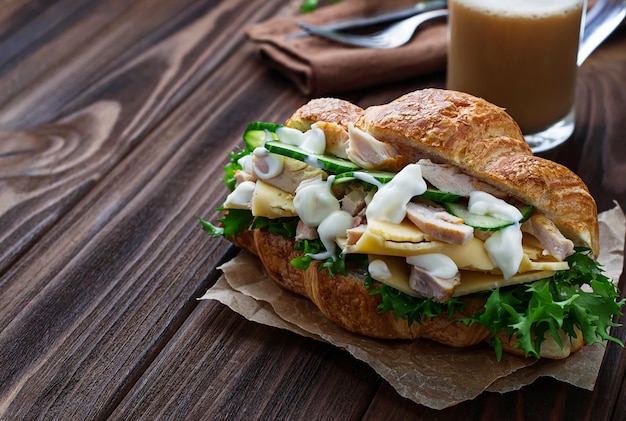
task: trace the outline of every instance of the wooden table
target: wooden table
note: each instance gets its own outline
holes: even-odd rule
[[[226,190],[219,180],[227,152],[240,144],[241,131],[250,120],[282,121],[306,99],[287,81],[260,63],[242,30],[245,25],[294,10],[294,2],[181,0],[4,0],[0,12],[0,419],[251,419],[626,419],[626,352],[609,343],[595,390],[590,392],[545,378],[512,394],[486,394],[443,411],[430,410],[402,398],[368,366],[330,345],[250,322],[217,302],[197,300],[221,275],[216,266],[238,253],[228,242],[214,240],[200,229],[197,217],[213,218]],[[579,80],[578,125],[571,141],[543,155],[567,165],[584,178],[602,210],[612,207],[614,200],[626,206],[626,29],[623,25],[582,67]],[[444,86],[443,73],[404,83],[341,96],[364,106],[385,102],[408,91],[426,86]],[[625,341],[626,328],[617,328],[612,333]]]

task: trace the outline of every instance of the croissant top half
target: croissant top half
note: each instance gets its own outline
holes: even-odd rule
[[[387,160],[376,169],[397,171],[409,163],[428,158],[434,162],[454,165],[464,172],[499,189],[523,202],[534,206],[552,220],[562,233],[577,245],[591,248],[597,257],[599,250],[599,238],[596,203],[582,180],[565,166],[534,155],[525,141],[517,123],[503,109],[484,100],[461,92],[437,89],[425,89],[409,93],[385,105],[371,106],[364,109],[340,99],[324,98],[313,100],[296,111],[286,123],[290,127],[305,129],[317,122],[333,123],[347,130],[350,123],[384,143],[392,145],[397,153],[395,159]]]

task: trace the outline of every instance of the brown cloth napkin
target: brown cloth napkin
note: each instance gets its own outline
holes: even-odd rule
[[[293,16],[279,16],[247,28],[247,37],[257,44],[261,57],[295,83],[306,96],[319,96],[356,90],[406,80],[445,69],[447,49],[447,32],[445,20],[430,22],[419,28],[409,44],[393,49],[374,49],[346,46],[312,36],[297,38],[287,38],[287,35],[303,31],[294,22],[299,21],[315,25],[327,24],[344,19],[376,15],[382,12],[413,6],[417,1],[404,1],[344,0],[336,4],[320,8],[312,13]]]

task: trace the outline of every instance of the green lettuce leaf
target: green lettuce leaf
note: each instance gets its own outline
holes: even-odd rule
[[[571,337],[578,337],[575,328],[579,328],[587,345],[608,340],[615,342],[623,346],[623,342],[609,334],[609,327],[618,326],[612,319],[623,314],[620,310],[625,300],[616,301],[619,297],[618,290],[608,277],[603,275],[599,263],[594,260],[589,249],[577,248],[576,253],[567,259],[570,266],[569,270],[559,271],[551,277],[528,284],[494,291],[487,301],[484,312],[474,317],[476,321],[484,325],[495,335],[500,332],[506,332],[508,336],[515,336],[519,343],[518,347],[527,355],[538,357],[545,334],[554,338],[557,344],[562,345],[558,330],[561,329]],[[497,356],[501,356],[502,345],[500,337],[494,336],[494,346]]]
[[[201,218],[199,218],[202,228],[214,237],[218,237],[222,236],[226,238],[239,235],[249,227],[253,218],[250,210],[234,209],[227,209],[217,221],[220,225],[215,225]],[[217,210],[224,211],[225,209],[221,207]]]
[[[423,317],[436,317],[446,315],[451,318],[455,311],[461,310],[466,304],[457,298],[453,298],[444,303],[435,302],[430,299],[422,298],[411,296],[389,286],[382,284],[381,286],[370,291],[371,295],[381,295],[381,302],[378,307],[380,313],[392,311],[396,317],[406,319],[409,325],[411,325],[416,322],[421,324]]]
[[[620,326],[612,320],[616,316],[622,316],[621,307],[625,304],[626,300],[618,300],[619,294],[617,289],[610,279],[603,275],[600,265],[591,256],[591,250],[583,248],[576,248],[576,253],[567,259],[570,266],[569,270],[559,271],[549,278],[525,284],[496,289],[489,294],[482,312],[468,319],[458,320],[470,325],[477,322],[483,325],[493,334],[492,345],[499,360],[503,354],[503,343],[500,334],[517,340],[517,347],[523,351],[525,355],[539,358],[541,346],[546,337],[551,337],[562,347],[562,341],[558,331],[561,330],[571,337],[577,338],[576,328],[581,330],[586,345],[609,340],[624,346],[620,340],[610,335],[609,327]],[[381,295],[382,301],[378,310],[384,312],[391,311],[398,317],[405,318],[408,323],[419,322],[422,316],[432,317],[442,315],[452,315],[455,310],[460,308],[461,304],[454,299],[446,303],[435,303],[428,299],[422,299],[409,296],[388,286],[383,286],[370,292]]]

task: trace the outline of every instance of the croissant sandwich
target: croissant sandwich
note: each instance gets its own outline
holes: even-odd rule
[[[502,109],[472,95],[447,90],[427,89],[406,94],[388,104],[363,109],[341,99],[317,98],[298,109],[284,124],[252,122],[244,132],[245,149],[231,153],[224,180],[231,191],[219,209],[223,213],[216,225],[201,219],[202,227],[216,237],[221,235],[259,258],[269,275],[284,288],[309,298],[325,316],[349,331],[377,338],[425,338],[458,348],[487,342],[500,359],[504,351],[526,357],[562,359],[586,345],[609,340],[621,343],[607,332],[624,303],[612,281],[603,275],[597,260],[599,240],[596,204],[582,180],[566,167],[533,155],[515,121]]]

